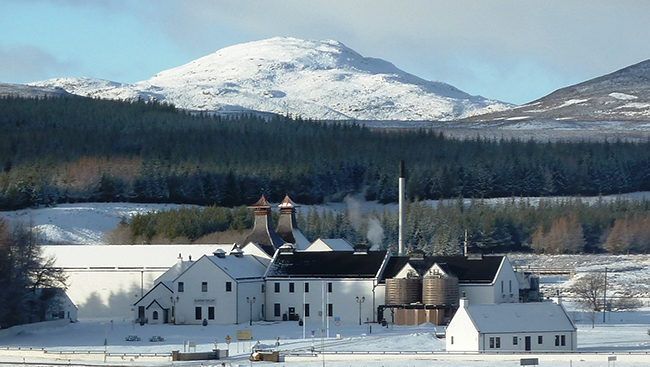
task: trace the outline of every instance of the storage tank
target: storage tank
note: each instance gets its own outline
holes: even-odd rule
[[[402,305],[421,302],[421,293],[422,287],[421,279],[415,278],[390,278],[386,280],[386,285],[385,300],[387,305]]]
[[[428,277],[423,279],[422,300],[425,305],[457,305],[459,300],[459,285],[458,278],[446,276],[444,277]]]

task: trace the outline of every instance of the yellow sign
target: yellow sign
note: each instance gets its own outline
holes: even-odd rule
[[[252,340],[252,330],[237,330],[237,340]]]

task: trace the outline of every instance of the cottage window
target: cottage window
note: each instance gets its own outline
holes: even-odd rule
[[[332,282],[328,282],[327,285],[327,291],[328,293],[332,293],[333,289],[333,285]]]
[[[566,337],[565,335],[561,335],[561,346],[565,346],[566,344]]]
[[[330,302],[327,306],[327,312],[329,317],[333,316],[333,304],[331,303]]]
[[[215,318],[215,308],[213,306],[209,306],[211,307],[208,307],[208,319],[210,320],[214,320]]]
[[[309,317],[310,315],[310,305],[308,304],[304,304],[304,317]]]
[[[495,348],[500,348],[500,337],[496,337],[495,340]]]
[[[513,336],[513,345],[518,345],[518,338],[517,336]]]
[[[203,292],[207,292],[208,290],[208,283],[206,282],[202,282],[201,287],[201,291]]]
[[[495,344],[495,339],[494,337],[490,337],[489,340],[489,348],[492,349],[494,348]]]
[[[540,335],[538,337],[538,344],[543,344],[543,337],[544,336]]]
[[[153,312],[152,316],[153,320],[158,320],[158,311],[153,311]]]
[[[289,291],[290,293],[294,293],[295,289],[295,283],[291,282],[289,284]]]
[[[454,336],[451,336],[451,343],[453,346],[454,342]]]
[[[560,337],[559,335],[555,335],[555,346],[559,346],[560,344]]]
[[[275,284],[274,282],[274,289],[275,293],[280,293],[280,283],[276,282]]]
[[[197,320],[201,320],[202,318],[202,309],[199,305],[198,307],[195,307],[195,319]]]
[[[178,292],[184,292],[184,282],[178,282]]]
[[[512,293],[512,280],[509,280],[509,292]]]
[[[305,293],[309,293],[309,283],[305,282],[304,285],[304,291]]]
[[[501,281],[501,293],[504,293],[504,281]]]
[[[231,292],[232,290],[232,282],[226,282],[226,292]]]
[[[274,306],[274,316],[277,317],[281,316],[281,304],[279,303],[275,303]]]
[[[261,284],[261,293],[265,293],[265,284],[263,284],[265,283]]]

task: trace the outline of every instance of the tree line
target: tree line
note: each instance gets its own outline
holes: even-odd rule
[[[335,123],[280,116],[265,118],[254,115],[225,116],[180,111],[169,105],[157,103],[111,101],[83,98],[52,98],[32,99],[3,97],[0,103],[0,211],[70,202],[102,201],[178,203],[232,207],[254,202],[263,191],[270,201],[279,201],[287,192],[295,201],[305,204],[339,201],[351,194],[363,193],[365,199],[388,203],[397,201],[397,167],[399,160],[406,160],[409,177],[406,188],[408,199],[482,198],[521,196],[591,196],[650,190],[650,151],[648,142],[546,142],[482,139],[456,140],[426,129],[397,131],[376,130],[352,123]]]
[[[600,199],[593,204],[577,198],[545,199],[535,202],[515,197],[498,202],[481,199],[464,200],[455,199],[436,202],[412,201],[406,206],[405,241],[409,250],[421,250],[430,255],[457,255],[461,253],[466,240],[471,250],[478,250],[483,253],[528,252],[551,254],[562,254],[607,252],[616,253],[650,253],[650,201],[644,199],[639,201],[622,199],[610,200]],[[163,239],[171,241],[178,237],[192,241],[211,234],[214,229],[239,231],[241,240],[253,225],[252,211],[243,206],[232,209],[214,207],[173,209],[138,215],[122,224],[130,233],[127,243],[149,242]],[[296,217],[298,228],[312,242],[319,238],[345,238],[353,244],[364,243],[397,252],[398,232],[398,213],[391,207],[385,206],[381,211],[361,212],[351,200],[346,210],[340,211],[310,209],[299,211]],[[274,213],[273,219],[277,224],[278,214]],[[214,223],[208,224],[210,218],[216,218]]]
[[[54,268],[54,259],[44,257],[37,240],[37,234],[30,228],[20,226],[10,227],[5,220],[0,219],[0,329],[26,323],[44,321],[49,308],[53,304],[56,293],[55,288],[65,288],[66,277],[59,268]]]

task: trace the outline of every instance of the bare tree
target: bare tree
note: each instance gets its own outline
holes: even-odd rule
[[[577,298],[586,310],[592,310],[596,312],[600,311],[602,306],[602,299],[604,294],[605,284],[605,277],[603,273],[590,273],[581,277],[571,286],[570,290]]]

